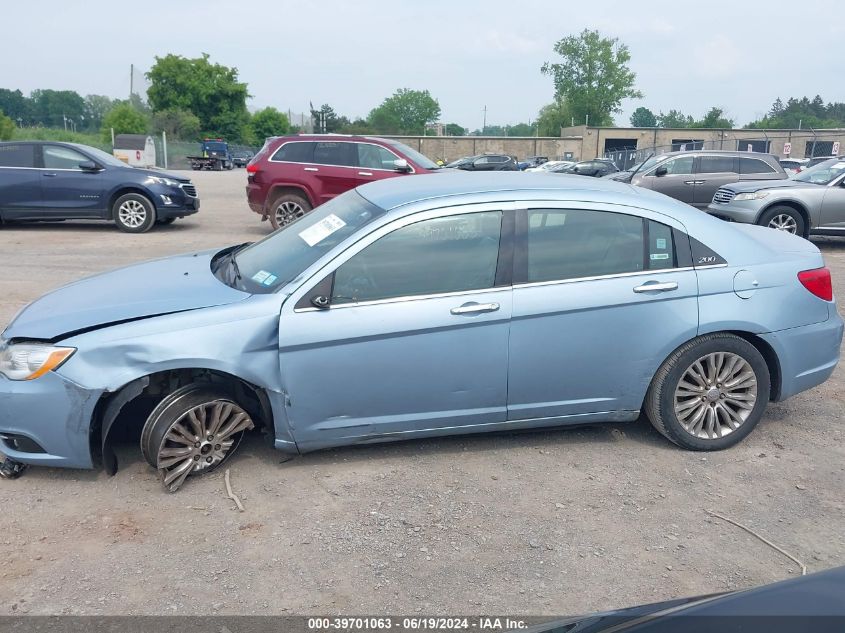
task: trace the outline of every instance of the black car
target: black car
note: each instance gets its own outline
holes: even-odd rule
[[[566,168],[562,171],[554,173],[563,173],[580,175],[594,177],[602,177],[620,171],[612,161],[605,159],[593,159],[579,162]]]
[[[169,224],[177,219],[198,212],[200,204],[196,189],[190,179],[158,170],[131,167],[109,154],[98,149],[74,143],[44,142],[2,142],[0,146],[0,222],[27,221],[55,221],[77,219],[95,219],[113,221],[123,232],[144,233],[155,224]]]
[[[469,171],[518,171],[518,164],[514,157],[497,154],[485,154],[461,158],[446,165],[447,168],[454,168]]]
[[[250,151],[237,151],[232,153],[232,162],[235,167],[245,167],[254,156],[254,153]]]

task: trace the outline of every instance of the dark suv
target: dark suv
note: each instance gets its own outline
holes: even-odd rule
[[[373,181],[402,175],[427,173],[440,169],[436,164],[420,153],[397,141],[373,137],[336,135],[298,135],[270,138],[247,166],[248,180],[246,191],[249,206],[265,220],[269,218],[275,230],[308,213],[313,208],[348,190]]]
[[[453,168],[468,171],[515,171],[519,169],[517,161],[512,157],[507,155],[491,154],[485,154],[483,155],[471,156],[459,159],[446,165],[447,168]]]
[[[96,219],[113,221],[121,230],[132,233],[145,233],[156,223],[165,224],[199,211],[199,201],[195,187],[189,179],[157,170],[130,167],[111,155],[98,149],[78,144],[53,142],[2,142],[0,146],[0,218],[3,222],[16,221],[52,221],[76,219]]]

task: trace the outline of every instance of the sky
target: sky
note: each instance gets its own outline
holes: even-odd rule
[[[442,119],[472,129],[481,128],[486,105],[488,126],[529,122],[553,96],[553,81],[539,72],[544,61],[555,61],[554,42],[589,27],[628,45],[642,99],[624,101],[614,120],[628,126],[631,112],[641,104],[655,112],[677,109],[699,118],[712,106],[719,106],[740,125],[763,115],[776,98],[820,94],[827,101],[845,101],[845,68],[838,53],[845,38],[840,0],[743,0],[702,2],[650,0],[588,3],[559,0],[324,0],[318,2],[278,0],[146,0],[142,3],[102,0],[75,2],[41,0],[37,3],[9,2],[2,9],[4,23],[26,28],[5,28],[0,43],[0,87],[29,91],[40,88],[65,89],[124,98],[129,94],[130,64],[146,72],[158,57],[171,53],[192,57],[208,52],[214,62],[237,68],[252,97],[247,104],[251,110],[269,106],[306,113],[310,104],[330,103],[339,114],[361,118],[398,88],[428,89],[441,105]]]

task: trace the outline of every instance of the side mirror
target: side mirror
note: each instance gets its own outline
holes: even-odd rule
[[[665,176],[668,172],[668,170],[666,166],[660,166],[655,170],[654,174],[655,176],[660,177]]]
[[[315,295],[310,298],[310,303],[315,307],[322,310],[330,308],[330,300],[327,296],[323,295]]]
[[[79,163],[78,166],[81,170],[90,172],[99,171],[99,166],[95,162],[88,160],[90,161],[84,161]]]
[[[394,168],[398,171],[407,172],[411,169],[407,161],[407,160],[401,158],[393,161]]]

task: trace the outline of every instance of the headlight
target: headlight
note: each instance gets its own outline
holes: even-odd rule
[[[33,380],[60,366],[75,352],[75,348],[58,347],[34,343],[8,344],[4,341],[0,341],[0,373],[9,379],[18,381],[23,380]]]
[[[768,196],[770,192],[762,191],[755,192],[739,193],[734,197],[734,201],[746,201],[751,200],[762,199]]]
[[[180,184],[179,182],[169,178],[152,176],[149,178],[152,182],[163,185],[174,187],[178,187]]]

